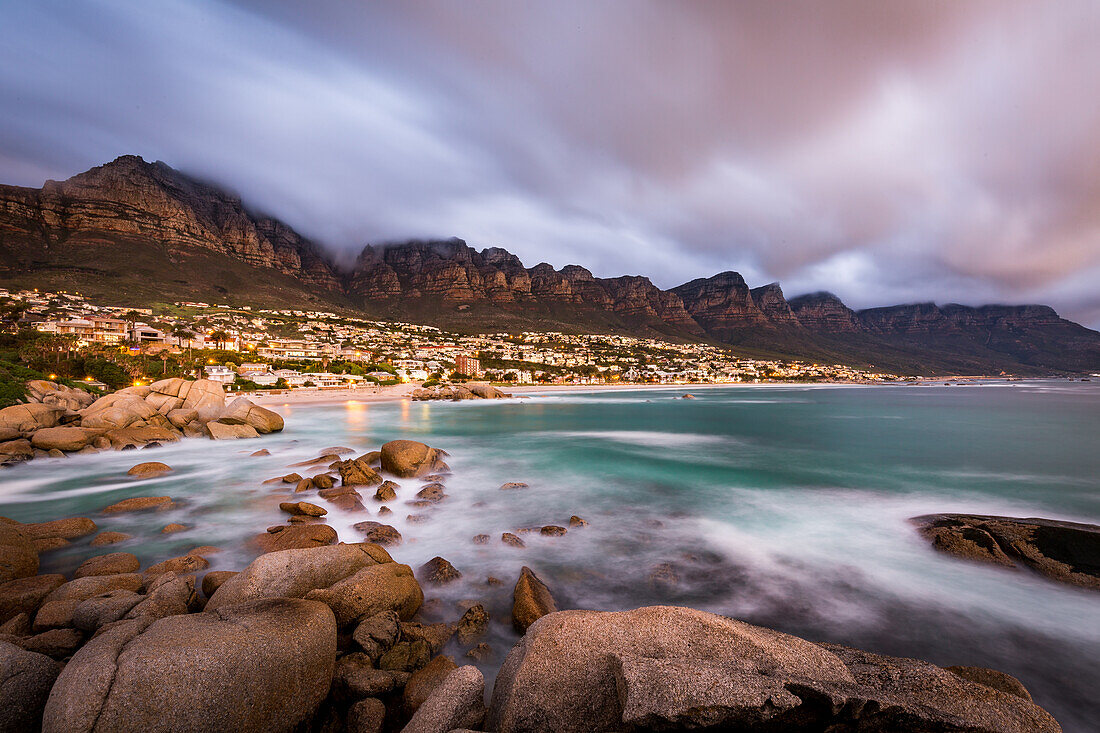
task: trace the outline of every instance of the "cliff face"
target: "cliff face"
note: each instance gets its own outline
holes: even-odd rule
[[[856,333],[864,330],[856,313],[847,307],[837,296],[827,292],[818,292],[797,297],[788,302],[793,314],[804,327],[818,332],[830,334]]]
[[[799,328],[801,324],[794,314],[789,303],[786,299],[778,282],[775,282],[750,290],[751,297],[758,310],[762,313],[774,324],[781,326]]]
[[[700,278],[671,289],[682,299],[688,313],[709,333],[720,339],[747,328],[766,327],[770,325],[768,319],[754,303],[750,290],[740,274],[727,271],[708,278]]]
[[[20,239],[26,247],[38,246],[45,250],[74,236],[92,239],[105,236],[154,243],[172,250],[194,247],[227,255],[253,266],[275,270],[317,287],[339,289],[340,282],[334,268],[313,244],[277,220],[250,216],[237,197],[183,175],[163,163],[147,163],[138,156],[124,156],[61,182],[47,181],[41,190],[0,186],[0,221],[6,240]]]

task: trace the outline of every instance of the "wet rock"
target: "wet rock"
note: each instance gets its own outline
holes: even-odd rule
[[[490,540],[490,536],[487,534],[477,534],[472,539],[473,543],[479,545],[483,545],[487,544]]]
[[[421,640],[427,643],[433,655],[440,653],[456,632],[453,624],[441,623],[424,624],[416,622],[402,622],[400,626],[401,638],[407,641],[416,641]],[[426,612],[422,615],[428,616],[432,614]]]
[[[445,733],[459,729],[480,728],[486,712],[484,704],[484,679],[477,667],[465,666],[454,670],[434,688],[431,695],[422,703],[402,733]]]
[[[342,656],[337,662],[332,686],[347,697],[358,698],[380,696],[385,695],[402,686],[408,681],[410,674],[404,670],[376,669],[369,657],[361,653],[353,653]]]
[[[206,428],[209,433],[211,438],[215,440],[225,440],[258,438],[259,434],[255,428],[250,425],[240,424],[228,424],[218,421],[206,422]]]
[[[362,648],[364,653],[375,662],[396,643],[400,635],[399,618],[395,611],[388,610],[364,618],[356,627],[353,633],[353,640]]]
[[[139,511],[163,511],[173,508],[175,505],[170,497],[166,496],[160,496],[158,497],[134,497],[122,500],[105,508],[102,512],[104,514],[112,514]]]
[[[457,624],[457,633],[459,644],[468,645],[486,633],[490,617],[483,605],[479,603],[467,609]]]
[[[280,478],[281,482],[287,484],[296,484],[301,481],[303,477],[297,473],[291,473],[286,475],[285,475]]]
[[[466,652],[466,656],[476,661],[483,662],[491,658],[493,651],[491,646],[482,641]]]
[[[203,576],[201,587],[203,595],[208,599],[212,597],[219,587],[231,578],[238,575],[238,571],[210,571]]]
[[[121,542],[132,539],[132,535],[126,533],[114,531],[106,531],[98,534],[91,540],[90,545],[94,547],[104,546]]]
[[[0,584],[12,580],[32,576],[37,573],[39,565],[38,554],[31,541],[17,525],[0,522]]]
[[[389,481],[384,481],[376,491],[373,498],[377,501],[385,502],[386,501],[392,501],[396,499],[396,490],[398,486],[395,482]]]
[[[73,579],[94,576],[102,576],[136,572],[140,567],[140,562],[135,555],[125,552],[118,552],[88,558],[73,572]]]
[[[185,554],[190,555],[198,555],[204,557],[222,552],[222,549],[216,546],[203,545],[193,548],[187,551]]]
[[[209,561],[199,555],[181,555],[150,566],[143,572],[147,581],[151,581],[151,576],[169,572],[180,573],[192,573],[203,570],[209,567]]]
[[[430,516],[425,514],[410,514],[406,516],[406,521],[410,523],[416,524],[425,522],[430,521]]]
[[[1011,567],[1024,566],[1056,581],[1087,588],[1100,589],[1100,526],[1035,518],[1022,519],[994,516],[944,514],[916,517],[911,520],[922,535],[931,541],[934,548],[942,552],[960,557]]]
[[[421,499],[431,503],[438,503],[447,497],[442,483],[430,483],[425,485],[417,492],[416,496]]]
[[[0,641],[0,731],[12,732],[23,731],[36,731],[40,729],[42,713],[51,689],[61,670],[61,665],[48,656],[24,650],[14,644]]]
[[[441,585],[449,583],[462,577],[462,575],[448,560],[438,556],[433,558],[423,565],[418,570],[418,576],[425,582],[435,585]]]
[[[144,462],[134,466],[127,471],[127,475],[144,478],[159,475],[170,472],[173,470],[170,466],[161,462]]]
[[[576,515],[572,515],[569,520],[569,527],[583,527],[588,526],[588,522],[582,518]]]
[[[547,526],[543,526],[540,530],[540,534],[544,536],[561,536],[567,533],[567,528],[559,526],[549,525]]]
[[[344,626],[360,618],[389,610],[395,611],[401,619],[412,618],[423,601],[423,593],[409,566],[391,562],[365,567],[326,588],[313,590],[305,595],[307,599],[320,601],[331,607],[340,626]]]
[[[169,523],[163,527],[160,531],[161,534],[170,534],[188,530],[187,526],[177,523]]]
[[[280,510],[293,515],[301,515],[317,517],[326,515],[329,512],[324,508],[317,505],[305,502],[282,502],[279,506]]]
[[[328,693],[335,664],[336,630],[330,610],[322,604],[296,599],[283,598],[254,601],[208,613],[173,616],[154,621],[145,618],[119,623],[92,640],[73,657],[55,684],[44,712],[45,731],[148,730],[153,722],[158,729],[187,730],[259,731],[289,730],[308,721]]]
[[[271,454],[269,450],[265,448],[266,449],[261,449],[254,452],[249,455],[252,457],[257,457],[270,456]],[[168,416],[171,418],[171,415]]]
[[[509,546],[519,548],[523,548],[526,546],[523,540],[515,534],[508,532],[503,532],[501,538],[502,543]]]
[[[391,509],[387,506],[383,506],[379,508],[378,513],[379,516],[384,516],[389,515],[393,513]]]
[[[500,490],[511,490],[524,489],[529,488],[529,484],[522,482],[508,482],[501,485]]]
[[[366,567],[394,561],[384,549],[376,545],[361,543],[276,551],[259,556],[240,573],[225,581],[212,596],[206,608],[212,611],[224,606],[252,600],[277,597],[300,598],[315,589],[328,587]]]
[[[342,484],[348,486],[371,486],[383,483],[382,477],[362,458],[336,462],[332,465],[340,474]]]
[[[334,478],[326,474],[320,474],[313,476],[310,480],[312,481],[313,485],[322,490],[327,490],[333,488],[335,484]]]
[[[227,404],[218,421],[223,424],[251,426],[257,433],[266,434],[283,430],[285,421],[278,413],[257,405],[247,398],[240,397]]]
[[[420,640],[398,642],[379,659],[378,666],[380,670],[390,670],[410,673],[425,666],[431,658],[431,649],[427,642]]]
[[[405,686],[402,695],[403,706],[407,714],[412,714],[426,701],[431,694],[457,666],[451,657],[440,655],[430,660],[426,665],[412,674]]]
[[[402,537],[399,531],[392,526],[372,521],[366,521],[357,523],[353,526],[356,530],[363,533],[366,540],[370,542],[385,546],[391,546],[400,545],[402,541]]]
[[[403,478],[410,478],[424,475],[435,472],[446,466],[442,459],[447,453],[419,442],[408,440],[395,440],[384,444],[381,449],[381,466],[384,471]]]
[[[348,733],[381,733],[385,721],[386,707],[378,698],[369,697],[358,701],[349,707],[347,717],[347,727]]]
[[[286,526],[276,534],[266,533],[254,536],[249,542],[261,552],[267,553],[285,550],[315,548],[334,544],[338,538],[337,532],[331,527],[323,524],[311,524],[309,525]]]
[[[543,616],[558,611],[557,606],[549,589],[535,574],[530,568],[523,566],[514,590],[512,617],[513,625],[519,634],[524,634],[531,624]]]
[[[24,577],[0,583],[0,622],[4,622],[21,613],[33,616],[44,601],[51,593],[65,583],[65,577],[59,574],[49,574]]]
[[[295,487],[295,493],[299,493],[309,491],[314,488],[314,483],[312,479],[308,478],[304,478],[299,481]]]

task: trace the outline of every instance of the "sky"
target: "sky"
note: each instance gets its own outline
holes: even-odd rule
[[[707,2],[648,0],[301,2],[296,0],[0,1],[0,182],[37,187],[129,153],[159,161],[237,192],[248,206],[281,219],[334,252],[349,257],[367,243],[456,235],[478,248],[500,245],[527,263],[582,264],[599,276],[642,273],[665,288],[724,270],[738,270],[752,286],[779,280],[788,296],[830,289],[855,308],[909,302],[1048,303],[1073,320],[1100,328],[1100,4],[1092,0],[872,0]]]

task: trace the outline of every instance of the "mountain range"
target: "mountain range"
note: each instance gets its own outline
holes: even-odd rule
[[[343,267],[324,249],[277,219],[250,211],[235,194],[186,175],[161,162],[149,163],[136,156],[124,156],[61,182],[48,181],[39,189],[0,185],[0,285],[76,291],[123,306],[197,299],[269,307],[332,310],[436,325],[461,332],[516,331],[614,332],[676,340],[724,343],[749,356],[773,356],[847,363],[903,373],[1031,374],[1100,371],[1100,333],[1064,319],[1045,305],[991,305],[976,307],[919,303],[853,311],[831,293],[819,292],[787,299],[777,282],[751,288],[737,272],[724,272],[664,291],[642,276],[599,278],[577,264],[556,269],[545,262],[529,267],[503,248],[474,249],[459,239],[402,242],[364,248],[354,263]]]

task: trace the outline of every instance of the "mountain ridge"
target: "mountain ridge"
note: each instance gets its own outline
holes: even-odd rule
[[[741,275],[730,270],[664,290],[641,274],[600,279],[580,265],[527,265],[501,246],[476,250],[461,239],[419,240],[365,246],[351,267],[342,267],[321,247],[276,218],[251,212],[235,194],[185,175],[162,162],[148,163],[138,156],[125,156],[62,181],[48,181],[39,189],[0,185],[0,283],[40,282],[48,287],[61,283],[73,289],[107,287],[121,296],[202,299],[235,296],[262,304],[329,306],[386,318],[420,320],[456,330],[598,330],[667,338],[725,343],[752,353],[870,365],[906,372],[930,370],[1031,373],[1100,370],[1100,334],[1061,318],[1048,306],[902,304],[854,311],[825,290],[786,299],[779,282],[750,288]]]

